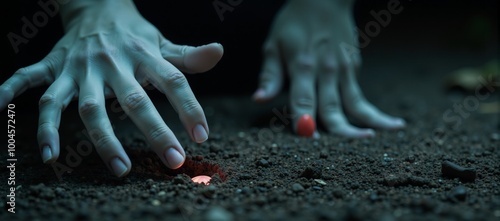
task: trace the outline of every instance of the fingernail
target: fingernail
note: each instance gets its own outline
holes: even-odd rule
[[[402,127],[406,126],[406,122],[402,119],[401,118],[397,118],[394,120],[395,124],[397,124],[397,125]]]
[[[309,114],[304,114],[298,119],[297,126],[296,130],[298,135],[306,137],[311,137],[313,136],[315,131],[316,131],[316,128],[314,120]]]
[[[169,165],[170,168],[172,169],[176,169],[182,166],[183,162],[184,162],[184,158],[182,154],[178,152],[175,148],[169,148],[166,152],[165,150],[164,156]]]
[[[42,159],[44,163],[46,163],[52,159],[52,152],[50,147],[48,146],[44,146],[42,149]]]
[[[253,97],[254,99],[261,98],[265,96],[265,91],[261,88],[260,88],[254,93]]]
[[[110,165],[113,171],[117,177],[121,177],[122,176],[126,173],[128,169],[126,165],[119,157],[115,157],[110,161]]]
[[[375,137],[376,133],[373,129],[366,129],[366,137]]]
[[[197,124],[193,129],[193,136],[195,140],[197,143],[201,143],[207,140],[208,138],[207,132],[204,127],[200,124]]]

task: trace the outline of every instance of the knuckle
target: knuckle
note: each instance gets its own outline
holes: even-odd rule
[[[57,104],[57,100],[55,95],[51,94],[43,94],[39,101],[39,107],[42,107],[48,105],[52,105]]]
[[[103,60],[108,61],[112,61],[114,56],[116,55],[117,51],[117,50],[113,48],[106,47],[104,48],[103,48],[94,52],[91,56],[92,59]]]
[[[168,136],[169,133],[167,132],[169,131],[166,126],[160,124],[151,128],[148,133],[150,138],[153,143],[157,143],[161,141],[163,136]]]
[[[109,143],[113,137],[111,134],[113,130],[112,126],[108,123],[104,122],[98,125],[100,126],[96,128],[92,128],[92,129],[88,131],[89,136],[96,145],[103,146],[103,144]]]
[[[180,72],[173,72],[169,74],[165,77],[164,82],[166,86],[172,88],[176,89],[185,87],[187,83],[187,81],[184,75]]]
[[[336,113],[341,112],[341,107],[339,101],[330,101],[325,103],[321,106],[322,113]]]
[[[30,71],[30,68],[28,67],[24,67],[19,69],[14,73],[13,77],[16,77],[20,79],[24,82],[28,83],[29,86],[31,83],[29,75]]]
[[[184,102],[183,102],[181,107],[184,112],[189,115],[194,115],[198,113],[202,112],[202,108],[201,107],[197,101],[191,99]]]
[[[126,110],[131,110],[131,111],[139,109],[142,107],[146,106],[147,99],[145,94],[140,92],[133,92],[127,95],[126,95],[123,102]]]
[[[79,106],[79,112],[81,117],[87,117],[97,113],[99,110],[99,105],[96,99],[88,99],[81,102],[81,104]]]
[[[21,67],[23,68],[19,68],[14,74],[20,76],[26,76],[29,72],[29,68],[27,67]]]
[[[325,74],[332,75],[338,72],[339,70],[339,65],[336,61],[332,59],[329,59],[324,61],[323,68],[325,70],[323,70]]]
[[[341,73],[346,73],[346,72],[350,66],[350,62],[347,60],[344,59],[340,61],[338,67],[339,71],[343,72]]]
[[[94,62],[101,61],[109,62],[113,63],[114,58],[117,54],[118,53],[118,49],[108,46],[95,50],[79,51],[79,52],[75,54],[70,56],[73,61],[78,65],[83,65],[85,66],[89,64]]]
[[[294,68],[301,73],[305,73],[309,74],[314,72],[315,62],[313,57],[311,56],[299,56],[295,61],[293,64]]]
[[[313,109],[315,105],[315,103],[313,99],[308,97],[299,97],[293,101],[295,107],[297,107],[303,109]]]
[[[104,133],[101,130],[100,132],[93,135],[92,137],[94,144],[96,147],[97,148],[102,149],[109,146],[110,143],[112,143],[113,138],[110,134]]]
[[[39,135],[45,130],[49,128],[53,127],[53,126],[52,122],[46,120],[42,120],[38,125],[38,133]]]
[[[135,38],[133,39],[127,43],[128,48],[132,49],[133,51],[140,52],[144,52],[146,51],[146,47],[145,43],[141,40]]]

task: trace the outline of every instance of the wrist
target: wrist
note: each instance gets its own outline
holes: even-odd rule
[[[111,20],[115,18],[121,14],[128,14],[125,18],[129,18],[135,14],[139,15],[139,14],[132,1],[133,0],[69,0],[69,2],[61,6],[60,13],[63,25],[66,31],[77,23],[88,23],[103,22]]]
[[[353,6],[354,6],[355,0],[312,0],[314,1],[308,0],[289,0],[288,2],[293,4],[300,5],[300,7],[310,8],[312,7],[322,9],[327,9],[332,8],[346,10],[352,10]]]

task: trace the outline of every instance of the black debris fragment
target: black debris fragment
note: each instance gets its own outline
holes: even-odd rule
[[[458,178],[462,181],[467,182],[474,182],[476,178],[477,174],[476,175],[476,170],[472,168],[466,168],[449,161],[444,161],[442,164],[441,171],[443,176],[445,177],[454,178]]]

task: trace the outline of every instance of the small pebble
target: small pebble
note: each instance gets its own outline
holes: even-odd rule
[[[317,190],[322,190],[322,188],[318,186],[313,186],[312,189]]]
[[[320,179],[314,179],[315,182],[322,185],[326,185],[328,184],[324,181]]]
[[[299,183],[295,183],[293,184],[292,185],[292,190],[297,193],[300,192],[304,191],[304,187],[300,184]]]
[[[453,201],[465,201],[465,200],[467,196],[467,189],[463,186],[461,185],[454,188],[449,191],[448,198]]]
[[[161,205],[161,202],[159,200],[155,199],[153,200],[151,201],[153,202],[151,202],[153,206],[157,206]]]

